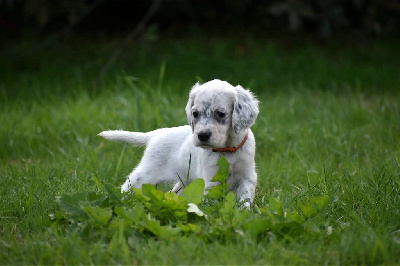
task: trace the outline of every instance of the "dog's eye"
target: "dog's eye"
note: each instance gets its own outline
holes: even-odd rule
[[[197,118],[199,115],[200,114],[196,111],[195,111],[192,113],[194,118]]]
[[[220,118],[224,118],[225,117],[225,113],[221,112],[217,112],[217,116]]]

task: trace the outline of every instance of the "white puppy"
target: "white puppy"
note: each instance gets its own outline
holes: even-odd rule
[[[259,112],[258,102],[252,93],[239,86],[235,87],[224,81],[213,80],[201,85],[197,83],[190,92],[186,110],[189,125],[185,126],[158,129],[147,133],[122,131],[103,131],[99,135],[109,140],[129,142],[135,146],[146,145],[146,149],[140,163],[132,172],[122,187],[122,192],[129,191],[131,187],[141,188],[142,184],[149,183],[155,184],[165,181],[172,181],[177,183],[171,191],[178,192],[183,188],[180,180],[186,180],[188,175],[189,183],[197,178],[203,178],[205,182],[205,193],[217,183],[211,181],[218,170],[217,162],[221,156],[225,156],[230,164],[230,173],[228,179],[230,190],[235,190],[239,201],[245,201],[244,206],[249,207],[254,197],[257,178],[254,159],[255,153],[255,138],[250,128],[254,123]],[[191,164],[189,169],[189,158],[191,158]]]

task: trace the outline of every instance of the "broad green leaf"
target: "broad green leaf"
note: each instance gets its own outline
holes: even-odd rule
[[[233,213],[235,206],[236,201],[236,197],[234,193],[232,192],[231,192],[226,195],[226,196],[224,204],[220,210],[221,213],[225,213],[230,214],[228,213]]]
[[[221,199],[225,197],[225,191],[221,184],[216,186],[215,186],[211,188],[206,196],[207,198],[212,199]]]
[[[226,195],[225,200],[219,210],[221,218],[226,225],[236,227],[239,221],[238,220],[239,209],[236,205],[236,195],[232,192],[231,192]]]
[[[168,210],[167,212],[174,217],[181,221],[186,221],[187,219],[187,202],[185,198],[178,196],[174,193],[167,193],[164,195],[163,206]],[[164,218],[167,219],[166,215]]]
[[[189,203],[188,205],[187,212],[190,213],[194,213],[198,216],[202,217],[206,215],[198,208],[198,206],[192,203]]]
[[[117,215],[120,218],[124,220],[128,220],[129,223],[138,223],[142,220],[145,219],[147,215],[144,208],[143,204],[137,202],[134,206],[130,208],[124,207],[115,207],[114,211]]]
[[[299,204],[300,207],[302,212],[303,212],[304,216],[308,218],[311,218],[317,215],[318,212],[316,208],[311,204]]]
[[[169,226],[164,226],[160,225],[160,221],[158,220],[148,220],[142,223],[143,228],[144,227],[149,231],[155,235],[163,239],[169,239],[170,237],[178,235],[182,230],[181,228],[177,228]]]
[[[133,195],[131,195],[133,198],[141,202],[146,202],[150,200],[150,197],[144,195],[142,189],[136,188],[134,188],[134,187],[130,189],[133,191]]]
[[[80,207],[80,202],[86,200],[85,194],[81,193],[70,196],[65,195],[63,196],[57,197],[57,200],[62,211],[68,213],[72,216],[74,217],[87,218],[88,216],[86,212]]]
[[[325,196],[315,197],[311,198],[311,200],[315,205],[318,210],[321,210],[331,202],[331,197],[327,195],[323,195]]]
[[[196,179],[185,188],[181,195],[181,197],[185,198],[186,199],[188,203],[200,204],[203,198],[205,183],[203,179],[199,178],[200,179]]]
[[[201,226],[199,225],[194,224],[190,223],[189,223],[185,225],[180,225],[179,227],[183,229],[181,230],[185,233],[197,233],[201,232]]]
[[[145,196],[149,197],[152,203],[158,205],[162,204],[162,201],[164,197],[164,193],[162,191],[158,190],[157,190],[155,186],[151,184],[144,184],[142,187],[142,192]]]
[[[187,200],[184,198],[179,196],[174,193],[166,193],[164,196],[164,198],[163,205],[169,209],[172,210],[181,210],[186,212]]]
[[[278,198],[271,197],[270,200],[269,206],[270,210],[272,213],[281,217],[285,216],[284,215],[284,213],[283,202]]]
[[[108,207],[110,206],[109,197],[106,195],[101,195],[94,193],[88,193],[87,198],[87,199],[90,203],[90,205],[95,206],[104,207]]]
[[[217,164],[219,167],[219,169],[217,173],[211,181],[214,182],[220,182],[221,184],[225,184],[229,175],[229,165],[230,165],[227,159],[223,156],[219,159],[219,160]]]
[[[283,236],[287,236],[296,237],[300,235],[304,232],[304,229],[302,225],[296,222],[292,221],[284,221],[280,222],[277,222],[273,223],[273,225],[272,230],[277,233],[278,233]]]
[[[118,190],[108,184],[105,184],[104,186],[105,190],[106,190],[111,202],[120,202],[122,197],[121,194],[121,192],[118,188]]]
[[[160,236],[161,234],[161,226],[159,221],[157,220],[149,220],[142,222],[142,226],[146,228],[146,229],[152,233],[157,236]]]
[[[107,207],[108,208],[103,208],[95,206],[87,206],[86,208],[85,206],[85,211],[93,218],[101,224],[101,225],[106,226],[111,218],[112,214],[112,212],[111,208]]]
[[[305,220],[304,216],[302,215],[297,212],[293,212],[287,215],[287,217],[291,220],[299,223],[303,223]]]
[[[253,236],[257,236],[271,229],[272,227],[272,221],[268,219],[264,218],[260,218],[262,219],[252,219],[248,221],[243,225],[246,232]]]
[[[221,184],[212,187],[206,196],[206,198],[211,199],[216,199],[220,200],[225,198],[227,191],[228,186],[226,182],[229,175],[229,163],[225,157],[221,157],[218,162],[219,169],[217,173],[211,181],[215,182],[219,182]]]

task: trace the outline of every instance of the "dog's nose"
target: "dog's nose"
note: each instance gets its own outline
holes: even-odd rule
[[[211,135],[211,132],[202,132],[198,133],[198,136],[199,140],[204,142],[209,140]]]

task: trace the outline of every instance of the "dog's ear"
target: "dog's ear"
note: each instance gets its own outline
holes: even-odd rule
[[[198,89],[197,89],[200,85],[198,81],[192,88],[189,94],[189,98],[185,109],[189,125],[192,127],[192,131],[194,129],[193,122],[192,124],[191,111],[192,107],[194,104],[194,100]]]
[[[254,124],[256,119],[259,112],[258,101],[252,93],[248,90],[243,89],[240,85],[235,87],[237,94],[237,98],[235,102],[232,117],[232,123],[235,133],[239,133],[241,131],[250,127]]]

